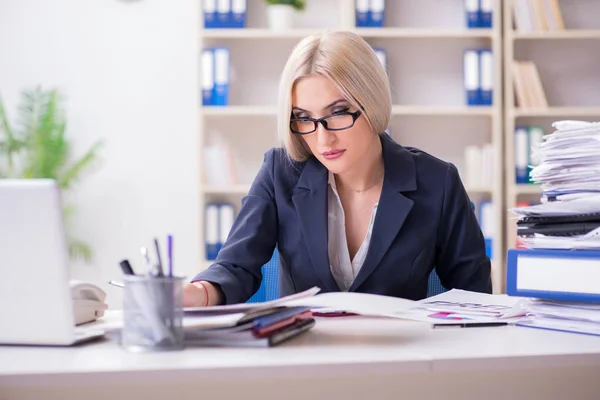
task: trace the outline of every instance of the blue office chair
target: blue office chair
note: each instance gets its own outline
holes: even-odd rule
[[[428,288],[427,297],[429,297],[437,295],[446,292],[447,290],[441,283],[440,279],[435,270],[434,271],[433,269],[428,278]]]
[[[271,260],[262,266],[262,272],[263,278],[259,288],[255,294],[246,302],[250,303],[254,303],[268,301],[276,299],[279,297],[279,286],[278,282],[279,270],[279,256],[276,248],[273,254]]]

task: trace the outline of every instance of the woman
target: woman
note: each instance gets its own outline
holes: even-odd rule
[[[353,33],[333,32],[303,39],[294,49],[283,71],[279,92],[278,133],[283,146],[269,150],[236,219],[227,241],[213,264],[187,284],[184,291],[185,305],[192,306],[239,303],[247,301],[261,285],[261,265],[268,262],[277,246],[281,262],[280,285],[281,296],[318,286],[323,291],[356,291],[415,299],[426,297],[428,276],[434,267],[445,287],[491,293],[490,260],[486,255],[483,236],[455,167],[420,150],[400,146],[385,133],[391,114],[391,92],[386,72],[370,45]]]

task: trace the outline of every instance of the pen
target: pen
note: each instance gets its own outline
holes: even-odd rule
[[[172,255],[173,247],[173,239],[172,235],[168,235],[167,239],[168,251],[168,265],[169,277],[173,277],[173,253]]]
[[[120,266],[123,272],[123,274],[128,275],[135,275],[135,274],[128,260],[125,259],[120,262]]]
[[[124,288],[124,283],[122,282],[112,280],[108,282],[109,284],[117,287]]]
[[[160,251],[158,240],[156,237],[154,240],[155,249],[157,258],[157,276],[163,276],[163,269]]]
[[[468,323],[438,324],[434,324],[432,328],[465,328],[484,327],[505,326],[509,324],[506,322],[482,322],[478,323]]]

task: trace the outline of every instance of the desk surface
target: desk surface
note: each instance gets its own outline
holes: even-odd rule
[[[65,348],[6,346],[0,346],[0,383],[19,381],[25,383],[49,376],[53,381],[98,374],[115,379],[128,375],[168,372],[207,377],[229,376],[234,372],[242,372],[247,376],[255,374],[268,374],[272,377],[305,374],[309,376],[345,373],[359,373],[368,364],[371,373],[381,370],[403,372],[427,372],[449,370],[483,370],[548,367],[554,364],[562,366],[591,366],[600,368],[600,337],[582,335],[511,326],[479,328],[432,329],[428,324],[383,318],[344,317],[340,318],[319,318],[315,327],[308,333],[274,348],[190,348],[174,352],[134,354],[123,351],[114,340],[106,340]],[[109,314],[107,324],[112,320]]]

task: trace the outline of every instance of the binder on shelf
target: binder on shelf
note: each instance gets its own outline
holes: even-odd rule
[[[479,105],[490,106],[493,104],[493,85],[494,81],[493,74],[493,57],[491,49],[482,49],[478,51],[479,59],[479,67],[480,71],[479,75],[480,79]]]
[[[479,74],[479,60],[478,51],[473,49],[469,49],[464,52],[464,86],[466,94],[466,103],[470,106],[478,105],[479,101],[479,81],[480,83]]]
[[[201,53],[201,83],[202,105],[207,106],[213,105],[213,93],[215,84],[214,75],[214,53],[212,49],[204,49]]]
[[[219,206],[219,249],[222,248],[228,237],[231,229],[233,225],[235,217],[235,212],[233,204],[227,203],[221,203]]]
[[[466,19],[466,24],[467,28],[471,29],[479,27],[479,0],[464,0],[465,15]]]
[[[246,18],[247,0],[232,0],[231,7],[231,13],[230,24],[232,28],[246,28]]]
[[[383,27],[385,22],[385,0],[370,0],[369,12],[369,27]]]
[[[231,27],[231,0],[217,0],[217,12],[216,12],[218,28],[227,28]]]
[[[515,176],[516,184],[525,184],[529,182],[528,171],[528,130],[526,126],[516,126],[514,134],[515,170]]]
[[[213,202],[205,204],[205,224],[206,260],[215,260],[217,256],[227,239],[235,219],[235,210],[233,204],[225,202]]]
[[[207,203],[205,206],[205,255],[207,260],[215,260],[220,249],[219,242],[219,208],[218,204],[212,203]]]
[[[204,24],[204,28],[208,29],[217,28],[219,27],[217,19],[216,10],[217,5],[216,2],[218,0],[203,0],[202,4],[203,8]]]
[[[479,0],[479,11],[478,24],[479,28],[493,28],[493,9],[492,0]]]
[[[356,0],[355,5],[356,10],[355,13],[355,23],[356,27],[369,27],[370,13],[369,8],[370,8],[369,4],[369,0]]]
[[[229,102],[229,71],[230,53],[227,47],[216,47],[214,50],[214,82],[215,80],[213,95],[213,105],[218,106],[227,106]]]
[[[532,126],[528,126],[528,170],[527,168],[528,183],[535,183],[531,177],[530,174],[533,168],[539,164],[539,160],[536,156],[536,152],[541,144],[543,139],[544,131],[542,127],[538,125],[534,125]]]
[[[600,302],[600,252],[591,250],[548,250],[508,249],[507,261],[506,290],[508,295],[553,300],[579,302]]]

